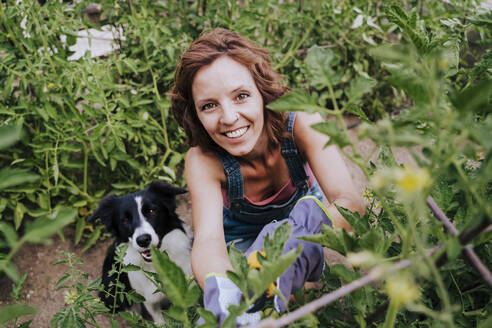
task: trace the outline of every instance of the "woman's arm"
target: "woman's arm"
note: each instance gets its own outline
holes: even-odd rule
[[[294,127],[294,138],[297,145],[306,158],[324,194],[330,203],[328,209],[335,222],[335,228],[344,228],[348,231],[353,231],[349,223],[346,221],[333,204],[346,208],[352,211],[356,211],[362,216],[365,212],[365,206],[362,198],[356,187],[341,154],[336,146],[333,145],[323,148],[330,138],[325,135],[309,127],[316,123],[323,121],[319,114],[309,114],[298,111]]]
[[[222,221],[223,201],[221,191],[221,175],[223,175],[222,166],[220,162],[215,156],[202,152],[198,147],[193,147],[187,152],[185,163],[185,173],[187,186],[191,196],[192,212],[192,221],[194,232],[194,241],[191,256],[192,268],[196,279],[201,288],[204,288],[206,274],[213,273],[225,274],[226,270],[232,270],[226,247]]]

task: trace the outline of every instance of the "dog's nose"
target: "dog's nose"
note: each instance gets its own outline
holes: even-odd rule
[[[141,247],[145,247],[144,248],[148,247],[151,241],[151,235],[149,234],[144,234],[139,236],[138,236],[136,240],[137,244]]]

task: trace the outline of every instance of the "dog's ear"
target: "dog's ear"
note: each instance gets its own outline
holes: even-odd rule
[[[185,193],[188,191],[186,189],[173,186],[165,182],[157,181],[154,182],[152,182],[149,186],[149,190],[156,193],[163,194],[172,195],[172,196]]]
[[[116,206],[116,202],[118,197],[115,195],[108,195],[100,201],[99,205],[95,212],[89,217],[88,222],[93,222],[99,218],[104,225],[106,230],[111,233],[114,233],[115,229],[113,225],[113,217]]]

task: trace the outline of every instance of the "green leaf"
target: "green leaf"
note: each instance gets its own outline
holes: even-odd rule
[[[196,281],[192,280],[185,295],[185,304],[189,307],[193,306],[198,300],[199,299],[201,295],[201,291],[197,284],[196,285]]]
[[[322,226],[321,233],[317,234],[300,237],[298,238],[300,239],[319,244],[323,246],[334,250],[343,255],[346,255],[345,248],[343,242],[339,237],[338,233],[328,226],[323,224]]]
[[[313,46],[308,51],[305,62],[310,75],[310,84],[316,88],[321,89],[325,87],[332,87],[340,82],[343,72],[334,70],[331,68],[337,66],[340,60],[333,50],[329,48],[322,48],[318,46]]]
[[[335,202],[335,205],[337,209],[340,213],[348,222],[352,227],[358,236],[362,235],[371,229],[368,221],[366,217],[361,218],[359,213],[354,211],[354,212],[351,211],[340,206],[338,206]]]
[[[368,123],[371,123],[370,119],[368,118],[366,114],[359,106],[352,104],[348,104],[344,109],[350,113],[357,116],[358,117],[362,120]]]
[[[145,297],[144,297],[136,292],[135,290],[130,290],[126,295],[127,299],[131,302],[136,303],[141,303],[145,301]]]
[[[459,92],[454,94],[450,97],[453,104],[459,111],[464,112],[477,112],[490,113],[492,110],[492,103],[490,102],[490,98],[492,95],[492,80],[482,80]]]
[[[73,276],[69,273],[65,273],[56,283],[55,286],[57,291],[59,289],[60,285],[61,285],[66,281],[72,277]]]
[[[106,167],[106,162],[105,164],[104,160],[99,153],[99,149],[104,150],[104,147],[99,146],[93,139],[92,137],[89,141],[90,141],[91,151],[91,153],[97,161],[101,166]],[[103,155],[104,157],[104,154]]]
[[[17,142],[22,136],[22,125],[17,124],[15,125],[8,125],[0,126],[0,150],[11,146]]]
[[[269,233],[266,234],[263,245],[265,256],[258,253],[258,259],[262,267],[258,270],[252,270],[248,272],[247,277],[248,286],[253,290],[254,294],[251,299],[254,299],[262,295],[265,290],[291,265],[302,252],[302,244],[299,245],[297,249],[291,249],[290,251],[283,255],[285,242],[290,238],[292,228],[287,222],[283,222],[276,229],[271,239]],[[243,312],[237,312],[238,315]],[[240,270],[244,270],[242,266]]]
[[[6,198],[0,198],[0,213],[2,213],[5,209],[8,203],[8,199]]]
[[[479,328],[487,328],[492,326],[492,315],[489,315],[485,320],[480,322],[480,324],[476,327]]]
[[[318,123],[311,126],[314,129],[330,137],[330,139],[327,144],[328,145],[335,144],[342,148],[346,146],[351,144],[351,141],[344,131],[341,131],[334,120]]]
[[[16,186],[34,182],[39,180],[40,176],[23,169],[14,169],[7,167],[0,170],[0,190]]]
[[[142,270],[141,269],[139,266],[130,264],[126,264],[122,269],[123,272],[138,271]]]
[[[284,222],[278,226],[275,230],[271,240],[268,232],[264,240],[263,248],[268,258],[275,259],[281,256],[284,250],[284,246],[285,242],[289,239],[291,234],[292,228],[287,222]],[[263,256],[260,254],[259,258],[260,264],[264,265],[263,264]]]
[[[308,113],[319,113],[326,114],[327,110],[324,108],[317,105],[317,100],[312,97],[307,93],[299,90],[295,90],[279,98],[266,106],[272,110],[286,112],[304,111]]]
[[[80,241],[82,237],[86,224],[85,218],[82,218],[78,219],[76,224],[74,240],[74,244],[77,245]]]
[[[436,42],[432,42],[429,34],[426,30],[422,21],[418,20],[418,15],[415,9],[408,13],[400,6],[396,5],[384,6],[384,11],[390,21],[394,23],[408,36],[419,53],[423,55],[428,53],[437,45]]]
[[[8,245],[12,248],[15,243],[17,242],[18,236],[16,232],[12,227],[11,225],[6,223],[7,222],[0,222],[0,230],[3,234],[6,240]]]
[[[16,205],[14,212],[14,217],[15,229],[18,230],[22,222],[22,220],[26,211],[26,210],[25,206],[21,203],[19,201]]]
[[[350,283],[360,277],[360,274],[350,270],[347,268],[342,264],[336,264],[331,266],[330,267],[330,271],[338,277],[346,284]]]
[[[267,288],[281,275],[285,272],[290,265],[295,261],[302,252],[302,244],[299,244],[297,249],[292,249],[287,253],[279,257],[274,261],[263,261],[261,270],[251,270],[248,275],[248,284],[252,287],[255,294],[254,297],[258,297],[262,295]]]
[[[230,247],[229,252],[229,256],[234,272],[227,272],[227,275],[236,285],[243,293],[247,292],[247,283],[246,279],[249,271],[249,265],[246,258],[242,252],[238,250],[234,247]]]
[[[12,262],[8,262],[5,260],[0,260],[0,272],[5,272],[5,273],[9,278],[15,282],[19,281],[20,277],[20,276],[14,263]]]
[[[100,236],[103,228],[103,226],[97,226],[91,234],[89,238],[82,249],[82,252],[84,252],[90,248],[90,247],[96,243]]]
[[[71,209],[67,208],[62,208],[57,211],[55,218],[46,217],[42,217],[37,219],[33,222],[27,226],[25,235],[22,237],[25,241],[33,243],[40,243],[45,242],[48,237],[55,233],[68,224],[72,223],[77,214],[76,210]]]
[[[344,228],[341,232],[342,240],[344,247],[346,253],[352,252],[356,252],[358,249],[357,237],[356,236],[353,232],[347,232]]]
[[[381,228],[377,227],[370,230],[361,236],[360,241],[359,240],[360,245],[363,249],[372,251],[373,253],[383,255],[385,248],[386,244],[386,240],[384,232]]]
[[[35,314],[39,311],[37,309],[28,305],[22,304],[13,304],[11,305],[7,305],[0,307],[0,324],[2,325],[12,320],[25,316]]]
[[[187,288],[186,278],[181,268],[170,259],[166,252],[161,252],[153,247],[151,251],[152,253],[152,261],[162,283],[164,292],[169,299],[174,305],[185,309],[187,306],[185,299],[186,298]]]
[[[354,104],[359,104],[361,101],[363,95],[372,91],[372,90],[377,83],[374,79],[370,79],[360,76],[355,77],[357,78],[352,79],[348,87],[345,92],[350,102]]]
[[[177,306],[173,304],[166,312],[167,315],[172,318],[178,321],[182,322],[186,320],[186,311],[181,307]]]
[[[217,319],[216,317],[212,312],[200,307],[200,308],[197,309],[197,311],[200,316],[204,321],[203,325],[198,326],[198,328],[213,328],[217,327]]]
[[[452,261],[456,259],[461,253],[462,249],[462,245],[460,243],[458,237],[453,237],[455,238],[452,238],[447,241],[447,245],[446,252],[449,260]]]

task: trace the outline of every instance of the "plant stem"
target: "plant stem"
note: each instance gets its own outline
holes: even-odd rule
[[[91,202],[94,201],[93,197],[92,197],[87,193],[79,189],[76,184],[62,174],[60,170],[59,175],[59,177],[63,180],[73,188],[77,190],[78,194],[79,193],[86,198]]]
[[[398,307],[396,303],[392,299],[390,302],[389,308],[386,314],[386,317],[385,322],[383,328],[393,328],[395,323],[396,318],[398,311]]]
[[[286,55],[285,55],[280,63],[274,67],[274,70],[277,71],[284,67],[290,59],[302,45],[311,32],[315,24],[315,22],[313,22],[310,26],[305,32],[300,40],[296,45],[291,47]]]
[[[88,161],[89,147],[86,146],[84,142],[84,163],[83,182],[83,191],[86,195],[87,193],[87,189],[88,181],[87,183],[88,177]]]

